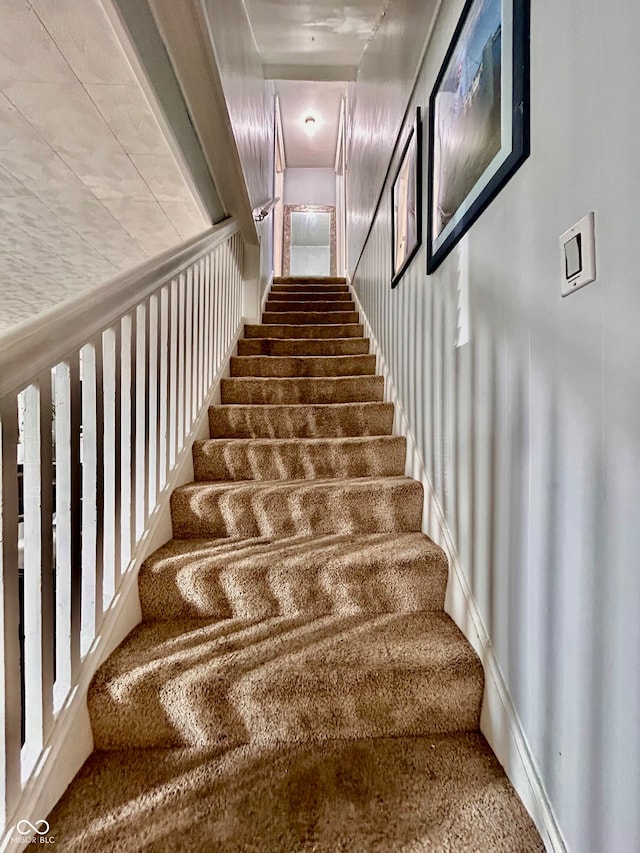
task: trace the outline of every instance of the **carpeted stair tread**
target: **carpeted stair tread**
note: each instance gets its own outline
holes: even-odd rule
[[[368,354],[370,349],[370,340],[363,338],[329,338],[321,339],[305,338],[301,339],[243,338],[238,343],[238,356],[264,355],[273,356],[324,356],[357,355]]]
[[[351,402],[374,402],[383,400],[384,388],[384,380],[383,376],[372,376],[269,378],[261,377],[247,377],[227,378],[221,379],[221,404],[325,404]]]
[[[340,376],[374,375],[376,366],[376,356],[367,354],[351,356],[232,356],[230,364],[231,377],[251,376],[256,377],[317,377]]]
[[[145,560],[139,575],[139,591],[143,620],[205,619],[322,616],[331,614],[378,613],[442,610],[448,574],[447,559],[442,550],[423,533],[387,533],[358,535],[333,535],[313,537],[201,540],[172,540]]]
[[[248,745],[210,755],[188,750],[130,750],[118,752],[96,752],[90,757],[48,820],[69,853],[92,853],[110,850],[129,853],[152,849],[160,853],[188,850],[194,853],[420,853],[424,851],[462,853],[544,853],[544,844],[487,743],[479,732],[419,738],[382,738],[356,741],[338,740],[321,743]]]
[[[212,438],[236,437],[241,438],[292,438],[339,437],[377,435],[391,435],[394,413],[393,403],[364,402],[364,403],[276,405],[223,405],[209,407],[209,429]]]
[[[320,300],[316,301],[279,301],[270,299],[265,303],[264,310],[268,312],[315,312],[330,313],[350,311],[356,311],[353,301],[340,301],[340,302]]]
[[[359,313],[356,311],[334,311],[330,312],[322,311],[313,312],[309,311],[296,311],[288,312],[278,311],[274,312],[264,311],[262,317],[262,321],[263,325],[277,324],[306,324],[314,326],[319,325],[344,325],[357,324],[359,321]]]
[[[419,482],[407,477],[361,477],[363,478],[286,481],[251,481],[239,483],[193,483],[176,488],[170,496],[174,538],[282,536],[420,531],[424,487]]]
[[[254,338],[363,338],[363,325],[358,323],[341,324],[323,323],[314,325],[310,324],[286,324],[280,322],[271,324],[245,324],[245,337]]]
[[[434,734],[478,729],[483,687],[483,670],[478,657],[451,619],[442,612],[285,618],[249,620],[147,622],[135,629],[98,670],[89,688],[88,705],[97,749],[119,749],[135,747],[189,747],[207,749],[243,743],[294,742],[325,739]]]
[[[406,439],[399,436],[363,437],[308,439],[212,439],[196,441],[193,446],[194,480],[199,481],[294,480],[336,478],[400,476],[405,472]]]

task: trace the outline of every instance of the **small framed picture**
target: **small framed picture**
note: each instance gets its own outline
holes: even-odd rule
[[[399,282],[419,248],[422,238],[421,198],[422,194],[421,163],[421,132],[420,109],[418,108],[415,119],[401,154],[399,167],[392,185],[391,201],[392,207],[392,276],[391,287],[394,288]]]
[[[429,135],[427,273],[433,272],[529,156],[529,0],[467,0],[431,95],[429,103]]]

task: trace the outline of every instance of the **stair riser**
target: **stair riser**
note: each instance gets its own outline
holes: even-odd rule
[[[356,310],[353,301],[328,302],[326,301],[282,301],[268,300],[265,305],[265,311],[270,312],[319,312],[323,313],[342,312],[353,312]]]
[[[211,438],[309,438],[390,435],[393,427],[394,407],[389,403],[369,403],[332,407],[312,405],[292,407],[287,406],[267,407],[243,406],[211,407],[209,411],[209,425]]]
[[[324,287],[334,285],[346,286],[346,277],[340,277],[330,276],[326,277],[312,276],[274,276],[273,283],[274,286],[284,285],[305,286],[313,286]]]
[[[244,357],[232,357],[230,367],[232,377],[280,377],[284,378],[307,377],[331,377],[369,375],[375,375],[376,359],[375,355],[361,355],[363,356],[294,357],[279,357],[269,356],[248,358]]]
[[[365,376],[359,377],[278,379],[274,378],[229,378],[221,380],[221,404],[283,405],[288,404],[327,404],[353,402],[367,402],[382,401],[384,392],[384,378],[380,376]]]
[[[440,614],[395,614],[377,617],[354,616],[313,621],[283,620],[256,626],[195,625],[176,640],[168,626],[150,634],[138,629],[124,644],[135,648],[136,634],[157,641],[143,652],[148,664],[137,669],[135,678],[128,678],[126,684],[109,679],[110,664],[98,671],[87,698],[98,750],[158,747],[195,747],[200,750],[243,743],[290,743],[327,739],[426,735],[477,730],[484,682],[480,662],[453,623]]]
[[[398,482],[388,481],[382,488],[380,479],[369,484],[366,480],[317,484],[313,482],[264,486],[256,485],[221,487],[199,484],[178,489],[170,496],[174,538],[283,536],[400,532],[421,530],[423,493],[422,486],[417,481],[403,480]]]
[[[363,324],[320,324],[316,325],[284,324],[271,324],[267,325],[261,324],[246,324],[245,329],[245,337],[250,338],[272,338],[285,339],[292,338],[296,339],[309,338],[363,338]]]
[[[357,324],[359,320],[359,316],[358,312],[283,312],[271,312],[265,311],[262,316],[262,321],[264,325],[275,324],[309,324],[313,326],[329,324],[335,325],[340,324],[344,325]]]
[[[139,585],[143,620],[204,619],[291,617],[321,617],[327,615],[362,613],[372,614],[439,611],[443,610],[447,580],[447,568],[425,559],[408,566],[394,564],[392,557],[378,565],[356,566],[343,564],[310,566],[308,554],[306,559],[283,561],[271,566],[239,561],[235,565],[226,561],[195,562],[176,578],[140,572]]]
[[[453,669],[435,674],[424,668],[411,673],[388,671],[372,674],[335,672],[331,678],[321,682],[313,671],[301,671],[295,678],[267,684],[255,677],[235,687],[232,696],[236,704],[247,705],[252,713],[244,718],[252,743],[299,742],[314,740],[436,735],[450,732],[452,724],[456,731],[476,731],[479,725],[482,691],[476,681],[460,675]],[[400,695],[402,699],[404,712],[400,721],[398,711]]]
[[[333,285],[303,284],[292,285],[290,284],[274,284],[271,289],[270,293],[302,293],[307,292],[330,293],[350,293],[348,285],[341,285],[337,284]]]
[[[201,750],[235,746],[245,743],[298,743],[321,740],[434,735],[465,731],[472,732],[478,730],[482,692],[475,680],[462,677],[455,669],[435,674],[418,669],[407,672],[336,672],[332,678],[320,681],[314,672],[300,673],[298,678],[270,685],[262,682],[263,675],[224,679],[215,683],[192,681],[180,686],[180,694],[188,693],[188,702],[169,687],[166,697],[146,698],[131,709],[120,709],[118,703],[100,698],[102,705],[99,719],[95,702],[88,700],[96,748],[102,750],[145,748],[196,748]],[[200,709],[200,720],[194,721],[193,729],[181,730],[166,719],[165,703],[174,709],[190,705]],[[119,716],[120,726],[113,729],[103,715],[108,711]],[[398,696],[403,696],[403,715],[398,714]]]
[[[364,338],[330,339],[286,339],[255,338],[251,339],[241,339],[238,343],[238,356],[262,355],[275,356],[334,356],[368,354],[370,346],[369,340]]]
[[[298,302],[304,303],[311,302],[322,302],[332,305],[338,305],[342,303],[352,303],[353,299],[350,293],[342,292],[302,291],[298,290],[293,292],[282,291],[270,292],[268,300],[285,303]]]
[[[195,481],[263,481],[294,480],[380,476],[400,476],[404,474],[407,441],[401,437],[379,439],[311,441],[295,440],[274,445],[267,441],[250,440],[245,442],[212,440],[196,442],[193,449]]]

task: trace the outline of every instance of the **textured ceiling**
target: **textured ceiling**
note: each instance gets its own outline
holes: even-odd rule
[[[100,283],[204,229],[208,225],[184,179],[98,0],[2,0],[0,31],[0,331],[53,304]]]
[[[346,95],[346,84],[335,82],[297,81],[275,81],[276,92],[279,96],[287,167],[334,167],[341,100]],[[314,111],[322,118],[322,124],[311,139],[304,130],[304,117],[310,109]]]

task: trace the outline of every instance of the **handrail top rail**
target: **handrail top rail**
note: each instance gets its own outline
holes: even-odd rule
[[[94,287],[20,323],[0,336],[0,401],[10,394],[18,393],[43,372],[55,366],[126,314],[208,252],[240,230],[235,218],[228,218],[178,247],[174,247],[103,284]]]

